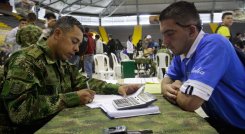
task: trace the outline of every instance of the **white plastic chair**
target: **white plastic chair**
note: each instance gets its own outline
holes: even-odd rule
[[[157,69],[157,75],[159,79],[162,79],[164,74],[166,73],[168,68],[170,64],[170,55],[166,53],[157,53],[156,55]]]
[[[109,78],[112,74],[113,79],[115,78],[114,75],[114,71],[110,69],[109,64],[109,57],[107,55],[101,54],[97,54],[95,55],[94,56],[95,72],[97,74],[99,74],[101,80],[102,79],[109,79]]]
[[[123,53],[123,50],[122,52],[121,50],[120,55],[121,60],[130,60],[129,56]]]
[[[115,75],[117,78],[121,78],[121,66],[118,61],[116,55],[113,53],[111,53],[111,54],[113,61],[113,70],[115,74]]]

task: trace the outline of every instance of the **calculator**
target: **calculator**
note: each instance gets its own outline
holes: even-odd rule
[[[141,108],[146,107],[150,105],[154,102],[157,101],[157,98],[153,95],[147,92],[141,92],[141,93],[135,96],[130,96],[120,99],[116,99],[112,101],[114,102],[112,102],[114,106],[117,110],[121,110],[137,108]]]

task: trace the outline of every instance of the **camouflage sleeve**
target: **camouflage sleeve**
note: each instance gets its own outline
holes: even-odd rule
[[[83,89],[86,88],[90,88],[92,90],[96,91],[96,94],[118,94],[118,89],[120,85],[116,84],[107,83],[104,81],[92,78],[93,79],[89,79],[84,76],[80,73],[78,71],[74,66],[72,73],[73,71],[73,76],[75,76],[75,81],[74,79],[75,83],[74,81],[75,85],[75,87]]]
[[[36,74],[35,69],[35,62],[27,58],[19,56],[15,59],[11,59],[7,67],[8,69],[6,79],[4,83],[2,94],[5,98],[6,108],[12,121],[13,122],[19,124],[27,124],[39,119],[43,119],[57,113],[64,108],[74,106],[79,104],[79,98],[77,94],[73,92],[62,94],[55,93],[51,94],[44,93],[44,89],[43,82]]]

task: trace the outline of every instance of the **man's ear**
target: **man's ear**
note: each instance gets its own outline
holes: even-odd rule
[[[193,37],[197,31],[197,27],[193,25],[190,26],[189,34],[192,38]]]
[[[55,29],[53,34],[55,39],[58,39],[62,37],[63,31],[59,28],[57,28]]]

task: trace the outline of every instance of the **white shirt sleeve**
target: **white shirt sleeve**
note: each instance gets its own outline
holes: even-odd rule
[[[206,101],[209,99],[212,93],[212,92],[214,89],[210,86],[206,84],[195,80],[190,80],[190,79],[188,80],[181,86],[180,91],[185,94],[198,96],[199,97]]]
[[[133,53],[133,50],[134,52],[132,41],[131,43],[128,39],[127,44],[127,53]]]
[[[6,35],[5,39],[5,43],[10,44],[16,44],[16,36],[18,29],[18,27],[17,27],[13,29]]]

